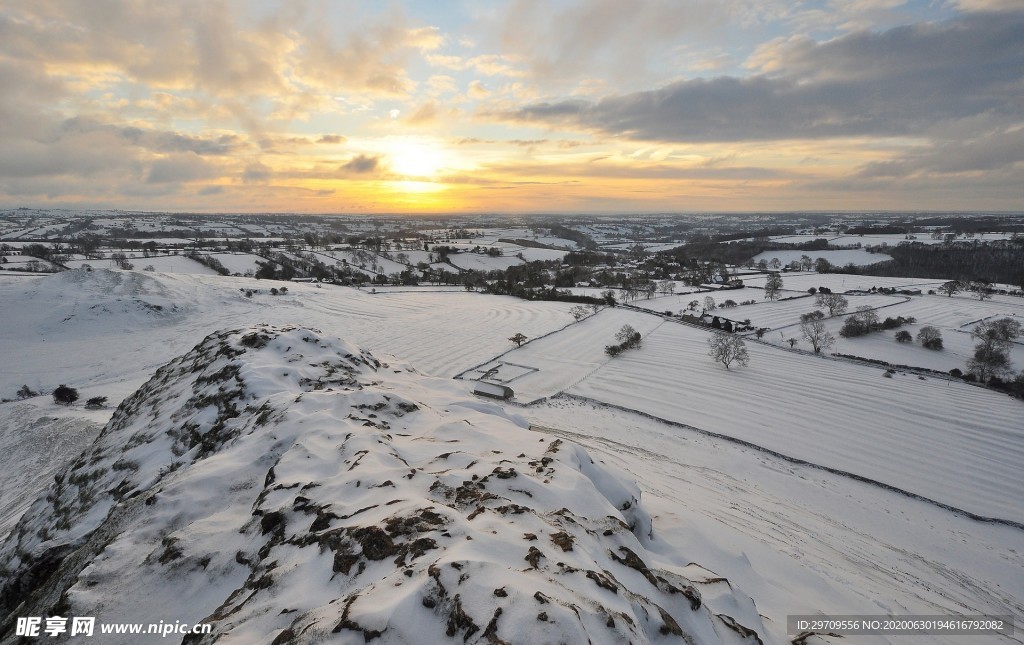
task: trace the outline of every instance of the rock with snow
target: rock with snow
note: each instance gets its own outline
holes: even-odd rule
[[[17,616],[95,616],[98,623],[174,621],[211,624],[212,632],[189,642],[548,642],[759,642],[765,631],[753,602],[727,584],[715,593],[729,598],[730,615],[710,611],[686,569],[664,563],[649,548],[657,530],[641,504],[639,490],[577,445],[531,432],[500,406],[471,399],[464,383],[430,378],[382,362],[356,346],[304,328],[263,326],[211,334],[190,352],[166,365],[121,405],[96,441],[34,502],[0,548],[0,636],[9,639]]]

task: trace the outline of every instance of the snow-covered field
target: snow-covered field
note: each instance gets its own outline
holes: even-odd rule
[[[717,306],[728,300],[738,303],[753,300],[760,302],[764,299],[764,289],[750,288],[719,290],[714,290],[691,287],[680,287],[674,295],[665,296],[658,294],[649,299],[643,297],[630,301],[629,305],[658,313],[668,311],[677,314],[688,308],[689,304],[695,300],[703,307],[705,298],[710,297],[714,300]],[[789,297],[801,294],[784,292],[781,297]],[[730,316],[729,312],[736,309],[724,309],[723,315]]]
[[[563,397],[526,410],[529,420],[552,435],[576,441],[636,478],[656,524],[664,529],[652,549],[673,549],[679,540],[684,553],[715,574],[740,582],[780,641],[788,643],[793,636],[781,637],[787,614],[852,615],[899,615],[1021,614],[1024,609],[1024,580],[1019,574],[1024,562],[1020,530],[979,522],[881,488],[789,462],[745,446],[667,425],[640,415]],[[880,637],[860,636],[807,642],[902,644],[1019,642],[1017,637]]]
[[[128,258],[128,262],[134,265],[134,269],[140,271],[151,265],[156,272],[166,273],[196,275],[219,275],[216,271],[196,261],[182,255],[173,255],[144,257],[138,254],[138,257]],[[83,260],[71,260],[66,263],[67,268],[76,269],[87,265],[95,269],[109,268],[115,265],[112,260],[81,259]]]
[[[752,259],[756,263],[762,260],[769,262],[777,258],[783,265],[787,265],[794,261],[799,262],[804,255],[814,260],[822,257],[834,266],[841,267],[851,264],[858,266],[864,266],[891,260],[891,256],[880,253],[870,253],[864,250],[828,250],[816,251],[784,250],[774,250],[762,252]]]
[[[685,245],[685,242],[654,243],[645,242],[639,243],[646,252],[653,253],[670,250]],[[635,247],[638,243],[619,243],[615,244],[608,244],[601,247],[602,250],[614,250],[629,251]]]
[[[783,290],[798,291],[806,291],[812,287],[816,289],[823,286],[839,293],[852,290],[869,290],[873,288],[919,289],[925,294],[929,289],[936,289],[946,281],[918,278],[885,277],[835,273],[820,274],[815,272],[793,273],[782,273]],[[768,276],[747,276],[743,278],[744,284],[763,287]]]
[[[952,296],[938,295],[926,295],[913,298],[891,310],[898,315],[913,316],[919,320],[938,326],[952,328],[967,328],[972,324],[987,318],[1004,317],[1017,317],[1024,321],[1024,298],[1011,296],[993,295],[991,299],[982,302],[968,294],[961,293]]]
[[[438,430],[381,438],[406,460],[439,458],[427,448],[457,439],[458,449],[447,447],[451,481],[469,479],[472,459],[484,459],[487,433],[497,433],[492,443],[525,474],[515,456],[556,437],[581,442],[595,460],[625,474],[589,478],[595,482],[637,482],[654,521],[654,538],[643,542],[645,561],[692,581],[707,607],[757,629],[763,642],[787,642],[785,615],[797,613],[1024,614],[1024,530],[979,521],[868,482],[794,462],[793,458],[877,482],[972,513],[1019,522],[1024,521],[1024,403],[990,391],[943,379],[901,373],[883,379],[882,370],[749,342],[750,367],[727,370],[707,357],[706,332],[626,308],[606,308],[578,323],[568,314],[571,303],[531,302],[458,290],[378,289],[378,293],[329,285],[289,284],[288,296],[270,296],[272,283],[239,278],[98,269],[42,277],[0,276],[0,355],[10,369],[0,370],[0,396],[11,398],[22,383],[38,390],[64,383],[79,387],[83,398],[104,395],[115,405],[149,379],[157,367],[187,351],[213,330],[296,323],[321,330],[319,344],[334,348],[336,336],[366,348],[390,366],[376,378],[453,421]],[[147,616],[147,593],[177,611],[182,605],[172,579],[193,581],[196,620],[211,613],[203,603],[246,583],[245,570],[235,568],[235,551],[257,551],[234,523],[228,550],[214,527],[239,520],[230,513],[200,518],[204,500],[213,499],[221,483],[233,480],[217,504],[244,500],[245,522],[271,462],[250,474],[244,467],[269,449],[256,441],[195,471],[187,466],[156,503],[150,518],[107,552],[91,574],[97,591],[84,582],[72,597],[83,608],[109,590],[124,610]],[[58,407],[46,396],[0,405],[0,454],[23,454],[25,431],[32,437],[38,469],[28,478],[11,469],[0,480],[0,535],[61,467],[72,462],[112,411]],[[494,568],[495,550],[518,548],[505,518],[488,510],[475,520],[458,519],[459,531],[485,526],[500,533],[437,543],[469,574],[473,590],[486,575],[500,581],[478,593],[462,592],[466,611],[482,628],[491,616],[482,599],[509,579],[509,600],[530,604],[535,590],[556,598],[572,585],[548,584],[520,591],[514,571],[528,568],[522,553]],[[324,393],[306,393],[280,432],[299,433],[277,481],[346,471],[325,457],[341,445],[319,416],[326,411],[335,425],[349,423]],[[273,590],[287,594],[310,625],[334,609],[315,609],[332,573],[330,553],[315,574],[298,554],[309,550],[276,546],[272,552],[282,565],[272,588],[254,592],[254,606],[269,607]],[[985,316],[1020,314],[1018,299],[924,296],[879,311],[960,327]],[[524,408],[469,398],[471,383],[447,380],[429,387],[392,372],[407,366],[426,375],[471,378],[501,364],[519,403],[563,392],[592,400],[560,397]],[[365,626],[399,610],[432,630],[418,593],[431,587],[416,559],[411,583],[366,596],[380,599],[379,612],[360,601],[353,606]],[[346,474],[322,476],[331,485],[313,495],[344,489],[335,509],[347,515],[377,500],[367,482],[383,483],[385,454],[370,453],[363,487]],[[814,308],[812,298],[768,303],[758,288],[711,294],[717,299],[757,299],[758,304],[721,312],[778,323]],[[236,636],[275,634],[292,620],[243,606]],[[887,286],[897,279],[812,274],[783,276],[788,290],[866,279],[867,285]],[[603,351],[624,323],[643,333],[643,346],[610,360]],[[169,578],[153,563],[168,547],[148,535],[178,537],[185,564]],[[548,555],[580,568],[580,557],[605,553],[579,535],[576,552],[555,552],[547,534],[535,543]],[[268,493],[267,513],[280,506],[289,532],[306,530],[285,489]],[[681,309],[698,294],[635,301],[656,311]],[[529,484],[514,503],[541,507],[549,488]],[[577,478],[559,499],[592,509]],[[420,499],[421,490],[402,481],[384,499]],[[536,426],[532,435],[485,418],[519,419],[522,414]],[[863,639],[864,643],[958,642],[957,638]],[[155,574],[159,587],[133,581],[122,572],[137,569]],[[625,586],[643,577],[600,560]],[[214,545],[229,555],[201,568],[199,557]],[[160,518],[187,517],[190,528],[164,530]],[[877,306],[904,298],[871,295],[849,299]],[[438,581],[456,590],[458,576],[444,567]],[[286,348],[266,368],[286,371]],[[507,340],[519,331],[530,340],[518,350]],[[148,564],[133,559],[142,547],[155,554]],[[885,331],[877,352],[897,345]],[[581,574],[581,585],[613,597]],[[479,437],[463,429],[462,417],[480,429]],[[386,417],[397,429],[407,419]],[[1005,637],[976,642],[1017,642]],[[948,351],[957,350],[944,329]],[[690,426],[662,424],[651,416]]]
[[[511,347],[508,338],[519,332],[532,337],[558,329],[574,320],[568,313],[571,303],[533,302],[461,291],[440,293],[426,290],[376,293],[336,286],[320,288],[301,283],[289,284],[287,296],[271,296],[268,292],[276,283],[240,278],[121,271],[97,269],[91,272],[73,271],[30,280],[0,279],[0,301],[5,303],[0,339],[0,356],[19,369],[0,372],[0,396],[9,397],[24,383],[35,389],[56,387],[55,379],[87,388],[100,387],[110,389],[112,403],[135,389],[156,367],[191,347],[196,340],[216,329],[262,322],[302,322],[375,348],[380,355],[391,354],[428,374],[451,376]],[[250,299],[240,290],[256,288],[261,291]]]
[[[844,338],[839,335],[845,316],[825,320],[826,329],[835,337],[835,344],[828,352],[885,361],[894,365],[904,365],[948,372],[956,367],[964,372],[967,361],[973,357],[976,341],[969,333],[980,320],[1010,317],[1024,322],[1024,298],[995,295],[991,300],[981,301],[960,293],[951,298],[937,295],[912,296],[848,295],[850,313],[861,305],[880,307],[877,311],[880,320],[890,317],[914,318],[917,322],[900,327],[915,337],[923,326],[933,326],[940,330],[943,340],[943,349],[939,351],[929,350],[916,343],[897,343],[894,338],[897,329],[875,332],[861,337]],[[773,330],[763,338],[768,342],[787,347],[789,338],[798,338],[797,348],[809,350],[808,344],[800,338],[799,314],[812,310],[814,300],[810,297],[788,302],[805,304],[803,309],[794,305],[792,317],[780,316],[771,319],[772,324],[758,323]],[[1024,369],[1024,345],[1018,342],[1012,345],[1009,356],[1013,371]],[[752,305],[731,310],[758,311],[758,306]],[[773,304],[781,313],[786,302]],[[760,320],[748,314],[756,322]]]
[[[645,337],[641,349],[623,353],[568,391],[756,444],[796,458],[870,478],[976,514],[1019,521],[1024,517],[1024,404],[997,393],[949,380],[898,374],[890,380],[877,368],[812,357],[754,344],[749,347],[750,367],[727,370],[707,357],[707,332],[667,322]]]
[[[265,264],[269,261],[257,255],[246,253],[210,253],[205,254],[217,260],[229,271],[233,274],[237,273],[239,274],[254,273],[259,270],[258,262]]]
[[[823,308],[815,306],[815,297],[807,296],[775,301],[764,300],[752,305],[742,305],[732,308],[718,309],[712,313],[736,322],[749,319],[754,326],[773,330],[782,327],[799,324],[801,315]],[[877,312],[881,319],[899,314],[891,313],[895,306],[904,301],[907,297],[878,295],[848,295],[850,313],[863,306],[875,309],[883,308]],[[827,309],[823,312],[827,315]]]
[[[893,246],[898,244],[911,242],[927,244],[942,244],[944,239],[932,239],[930,234],[920,233],[912,240],[908,240],[905,235],[892,234],[888,235],[871,235],[841,236],[829,239],[831,244],[847,246],[858,244],[865,246],[875,246],[888,245]],[[1010,239],[1013,234],[998,232],[978,234],[973,238],[957,237],[956,241],[970,241],[976,239],[980,241],[986,241]]]
[[[944,242],[943,238],[933,239],[929,233],[914,233],[911,238],[906,234],[882,234],[842,235],[832,232],[827,233],[783,236],[773,236],[769,239],[775,242],[790,244],[804,244],[820,239],[826,239],[833,246],[851,246],[855,245],[868,246],[894,246],[907,243],[940,244]],[[1013,235],[1011,233],[995,232],[977,234],[974,238],[957,237],[958,242],[968,239],[978,239],[984,241],[1008,239]],[[807,252],[814,257],[813,252]]]
[[[320,261],[330,265],[344,261],[350,265],[361,270],[388,275],[405,271],[409,266],[368,251],[370,256],[368,260],[364,257],[350,250],[337,250],[333,251],[314,252]]]
[[[626,324],[645,335],[664,324],[660,318],[620,308],[604,308],[596,314],[584,319],[557,333],[534,340],[505,354],[496,360],[485,364],[464,378],[476,378],[504,362],[537,370],[519,377],[507,384],[514,389],[517,401],[527,402],[546,397],[569,388],[608,363],[609,359],[604,350],[604,346],[617,343],[614,335]]]
[[[451,264],[461,269],[481,271],[487,271],[504,270],[512,266],[516,266],[524,264],[524,260],[520,259],[514,255],[492,257],[484,254],[470,253],[460,253],[451,255],[447,258]]]

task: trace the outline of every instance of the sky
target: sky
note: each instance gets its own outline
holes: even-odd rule
[[[1024,0],[415,0],[389,2],[313,0],[0,0],[0,205],[200,212],[407,213],[657,212],[831,210],[1024,210]]]

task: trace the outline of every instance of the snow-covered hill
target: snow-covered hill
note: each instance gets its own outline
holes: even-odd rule
[[[528,431],[525,421],[499,407],[467,396],[465,383],[422,376],[401,366],[385,364],[357,346],[306,328],[263,325],[211,334],[189,352],[160,368],[143,387],[123,401],[96,441],[57,474],[0,547],[0,636],[10,639],[17,616],[95,616],[98,625],[166,621],[212,625],[200,642],[317,642],[325,640],[399,642],[756,642],[767,633],[751,600],[719,578],[693,574],[701,569],[649,549],[657,530],[641,502],[639,488],[577,445]],[[160,636],[106,636],[104,642],[158,642]]]

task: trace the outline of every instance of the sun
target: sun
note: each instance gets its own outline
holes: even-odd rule
[[[388,151],[389,165],[396,174],[411,178],[430,178],[436,176],[446,164],[446,157],[444,151],[439,145],[423,140],[403,139],[389,142]]]

